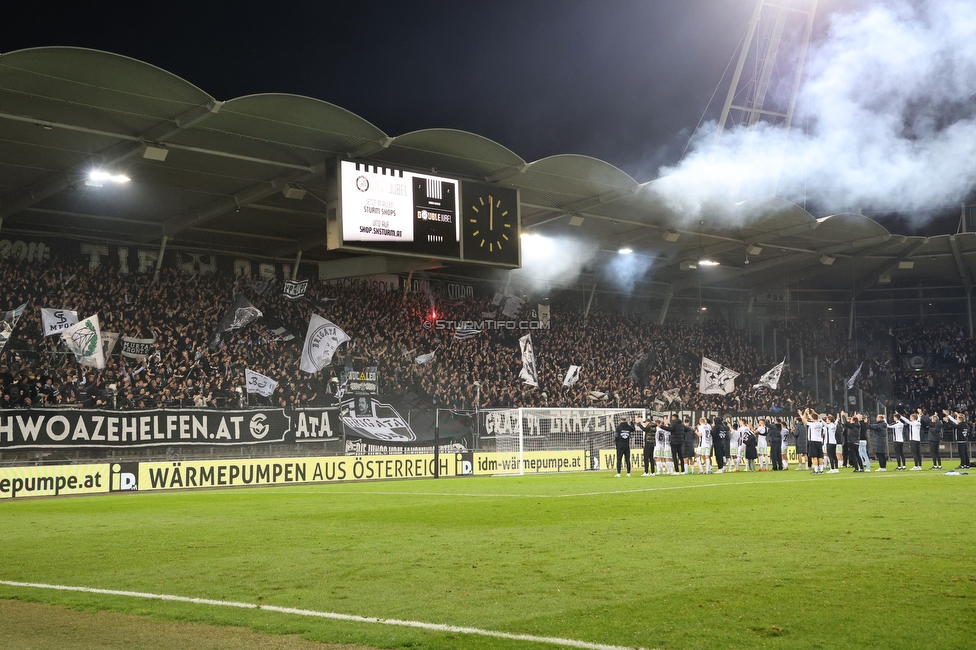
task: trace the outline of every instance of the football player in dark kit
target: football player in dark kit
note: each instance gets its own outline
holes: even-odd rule
[[[622,467],[622,459],[626,458],[627,474],[629,478],[631,471],[630,446],[630,442],[635,432],[634,426],[627,421],[627,416],[621,416],[620,421],[616,427],[615,432],[615,441],[617,458],[616,463],[617,472],[615,476],[620,477],[620,471]]]

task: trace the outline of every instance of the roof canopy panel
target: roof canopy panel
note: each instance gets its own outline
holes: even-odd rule
[[[260,141],[271,141],[285,146],[332,154],[349,152],[366,142],[386,139],[386,134],[361,117],[330,103],[307,97],[287,94],[262,94],[242,97],[225,102],[216,116],[207,122],[206,129],[245,137]]]
[[[521,166],[526,163],[518,156],[500,144],[482,136],[464,131],[451,129],[426,129],[405,134],[394,138],[389,147],[370,156],[380,161],[423,169],[435,169],[443,173],[454,174],[475,178],[485,178],[508,168]]]
[[[892,283],[926,282],[965,287],[976,271],[976,235],[971,233],[927,238],[895,236],[877,222],[858,214],[837,214],[817,220],[799,205],[773,197],[703,207],[704,216],[690,215],[665,200],[654,181],[641,184],[610,163],[582,155],[556,155],[529,163],[502,145],[480,135],[453,129],[431,128],[391,137],[358,115],[319,99],[286,94],[259,94],[219,101],[179,76],[125,56],[81,48],[50,47],[0,54],[0,237],[42,233],[97,240],[155,242],[166,233],[171,245],[261,255],[306,252],[304,260],[337,259],[351,255],[323,248],[325,221],[334,193],[324,160],[337,156],[479,180],[520,189],[523,226],[541,234],[578,237],[597,244],[610,256],[623,244],[651,260],[654,282],[668,284],[678,293],[703,287],[760,290],[806,282],[821,288],[863,289],[890,268]],[[87,165],[109,160],[133,179],[125,187],[92,188],[83,183]],[[722,264],[706,271],[689,268],[705,254]],[[282,195],[287,183],[302,185],[306,195]],[[913,259],[913,268],[898,268],[898,261]],[[145,149],[162,144],[166,152]]]
[[[46,47],[18,51],[0,55],[0,86],[5,94],[5,111],[43,120],[75,122],[86,115],[88,128],[125,129],[132,136],[158,122],[175,118],[193,107],[209,104],[214,99],[193,85],[179,77],[149,64],[116,54],[80,48],[60,47]]]

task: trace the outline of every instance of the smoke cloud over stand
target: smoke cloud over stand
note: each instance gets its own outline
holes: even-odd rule
[[[552,286],[572,286],[589,262],[595,258],[599,251],[598,243],[571,238],[530,234],[521,237],[522,257],[522,268],[510,272],[512,278],[517,280],[531,290],[542,291],[548,290]]]
[[[741,219],[725,207],[743,199],[774,194],[801,204],[809,199],[825,210],[836,212],[861,208],[908,210],[961,203],[976,182],[976,6],[969,0],[885,0],[846,14],[833,14],[827,36],[811,46],[790,134],[782,127],[763,123],[726,130],[717,144],[713,141],[716,124],[704,125],[690,148],[691,153],[676,166],[662,168],[652,187],[670,208],[690,221],[718,216],[727,221]]]

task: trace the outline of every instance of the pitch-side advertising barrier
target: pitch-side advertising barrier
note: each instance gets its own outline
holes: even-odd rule
[[[0,499],[136,491],[140,492],[202,488],[238,487],[371,481],[376,480],[511,474],[584,471],[589,465],[588,452],[576,451],[527,452],[520,458],[517,454],[460,452],[440,454],[436,461],[434,454],[410,454],[367,456],[328,456],[324,457],[132,462],[0,468]]]

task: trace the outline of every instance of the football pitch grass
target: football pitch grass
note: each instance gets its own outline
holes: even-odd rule
[[[926,648],[972,648],[976,642],[976,544],[972,524],[976,501],[976,476],[946,476],[939,471],[851,474],[812,476],[804,472],[615,478],[608,472],[175,492],[0,502],[0,580],[148,593],[261,605],[245,608],[0,584],[0,598],[141,615],[172,621],[249,627],[263,633],[300,635],[309,640],[383,648],[558,648],[550,643],[284,613],[265,606],[430,623],[633,648]],[[34,630],[18,630],[19,638],[45,637],[46,617],[36,617]]]

